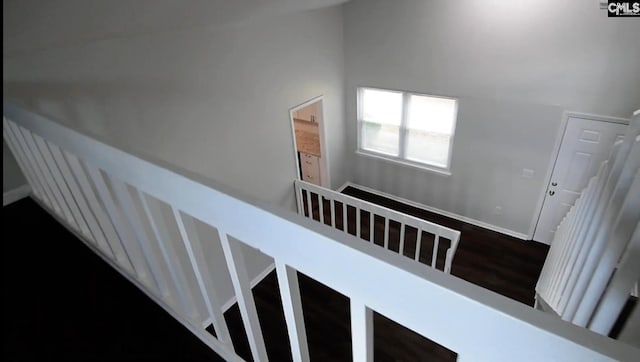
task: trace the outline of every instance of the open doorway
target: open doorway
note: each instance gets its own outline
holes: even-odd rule
[[[296,167],[298,178],[304,181],[325,187],[330,188],[330,183],[327,152],[324,131],[324,116],[323,97],[319,96],[289,110],[292,129]]]

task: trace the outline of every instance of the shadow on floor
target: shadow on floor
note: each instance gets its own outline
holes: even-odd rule
[[[31,199],[25,199],[3,208],[3,315],[3,361],[223,361],[219,357],[190,332],[95,254]]]

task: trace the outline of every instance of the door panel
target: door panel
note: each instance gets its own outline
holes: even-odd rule
[[[581,191],[586,187],[590,178],[596,174],[601,162],[608,158],[614,142],[623,138],[627,125],[621,123],[607,122],[575,117],[569,117],[553,171],[551,181],[548,186],[543,206],[534,235],[534,240],[549,244],[552,240],[558,225],[579,196]]]

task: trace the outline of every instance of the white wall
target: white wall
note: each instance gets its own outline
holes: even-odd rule
[[[25,29],[30,37],[16,35],[25,45],[8,38],[3,58],[3,89],[5,97],[21,103],[29,109],[90,134],[95,134],[137,151],[233,186],[242,192],[294,210],[292,182],[297,177],[289,117],[289,108],[321,94],[325,95],[325,119],[330,153],[332,184],[339,185],[346,180],[343,161],[344,137],[342,11],[339,7],[318,10],[295,12],[271,16],[251,17],[250,21],[223,21],[207,26],[186,26],[180,29],[120,34],[98,34],[87,38],[81,31],[69,32],[64,25],[45,22],[39,30]],[[30,12],[18,7],[9,17],[12,24],[39,26],[30,19]],[[250,277],[261,271],[272,261],[249,253],[246,258],[251,261]],[[231,288],[228,278],[223,283],[230,294]],[[43,47],[41,37],[51,39]],[[215,263],[215,267],[226,268],[225,264]],[[77,15],[67,16],[72,23]],[[95,18],[102,19],[98,11]]]
[[[369,1],[355,0],[345,5],[345,60],[348,142],[353,181],[396,195],[526,235],[537,211],[536,204],[544,187],[544,177],[552,157],[552,150],[564,110],[628,117],[640,104],[640,22],[624,19],[609,19],[596,1],[567,0],[560,2],[548,0],[488,1],[429,1],[419,0]],[[459,97],[459,113],[452,158],[452,176],[447,177],[356,155],[356,88],[361,85]],[[535,173],[532,179],[520,178],[523,168],[533,169]],[[494,215],[495,206],[502,206],[502,215]]]
[[[3,141],[3,192],[11,191],[27,183],[26,180],[18,166],[15,159],[11,153],[10,149],[9,149],[4,140]]]

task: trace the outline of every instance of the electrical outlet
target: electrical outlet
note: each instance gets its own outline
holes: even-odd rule
[[[522,171],[521,177],[524,178],[531,179],[534,175],[534,170],[525,168]]]
[[[496,206],[494,210],[494,214],[497,215],[501,215],[502,213],[502,207],[500,206]]]

